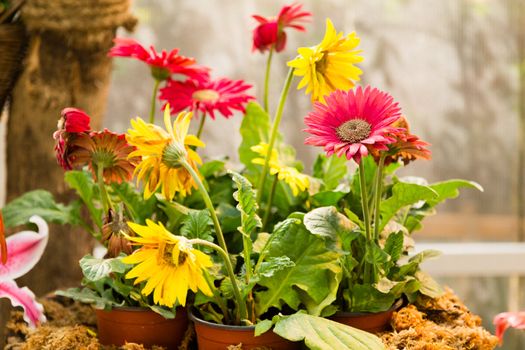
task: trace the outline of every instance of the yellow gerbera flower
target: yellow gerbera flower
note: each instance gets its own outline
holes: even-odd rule
[[[146,220],[146,226],[128,222],[130,228],[137,233],[138,237],[128,237],[129,240],[143,246],[132,254],[122,259],[123,263],[136,265],[125,276],[129,279],[135,278],[134,285],[147,281],[142,291],[142,295],[149,296],[153,291],[153,299],[155,304],[171,307],[177,304],[184,306],[186,302],[188,288],[195,292],[200,291],[204,294],[210,296],[212,292],[203,275],[204,269],[213,266],[210,257],[198,250],[192,248],[191,244],[185,237],[172,235],[161,223],[156,224],[150,220]]]
[[[136,151],[132,152],[128,157],[141,157],[141,161],[133,174],[137,176],[137,181],[145,181],[144,198],[149,198],[160,187],[165,198],[171,200],[177,192],[184,196],[191,192],[192,188],[196,188],[196,184],[188,171],[179,164],[183,158],[198,174],[197,167],[202,161],[198,154],[188,146],[205,147],[204,143],[193,135],[188,135],[188,130],[192,116],[191,112],[181,112],[176,118],[172,126],[169,111],[169,105],[167,105],[164,112],[165,130],[155,125],[147,123],[140,118],[131,121],[132,128],[127,131],[126,138],[128,143],[136,147]]]
[[[327,18],[325,35],[321,43],[313,47],[302,47],[298,49],[299,56],[293,60],[288,62],[288,66],[295,68],[294,75],[303,77],[298,86],[298,90],[306,86],[306,94],[312,93],[312,101],[319,101],[324,102],[324,97],[335,90],[348,90],[354,87],[362,72],[355,64],[364,60],[360,55],[361,50],[355,50],[360,41],[356,34],[352,33],[343,38],[343,32],[337,33],[330,19]]]
[[[290,187],[294,196],[297,196],[301,192],[306,190],[309,186],[309,180],[308,176],[299,172],[296,168],[283,165],[279,161],[278,153],[274,148],[272,150],[269,162],[269,171],[271,175],[277,175],[279,180],[286,182]],[[264,165],[266,156],[268,152],[268,143],[261,143],[251,147],[252,151],[262,156],[264,158],[254,158],[251,162],[255,164]]]

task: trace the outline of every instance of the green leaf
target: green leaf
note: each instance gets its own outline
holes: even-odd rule
[[[225,162],[220,160],[213,160],[207,162],[202,165],[199,169],[200,174],[205,178],[207,178],[211,176],[224,171],[225,166]]]
[[[414,275],[419,268],[419,265],[424,261],[428,259],[437,257],[441,255],[441,252],[434,250],[426,250],[417,254],[410,258],[408,263],[399,267],[399,271],[395,274],[397,279],[401,278],[407,275]]]
[[[367,242],[365,255],[364,256],[365,261],[369,263],[377,266],[385,263],[390,260],[388,259],[390,258],[388,254],[384,251],[374,242]]]
[[[349,220],[356,224],[361,228],[364,228],[364,224],[358,216],[358,215],[351,211],[350,209],[346,208],[345,207],[344,211]]]
[[[421,200],[425,200],[426,201],[434,199],[438,196],[435,190],[427,186],[425,186],[409,183],[397,182],[392,188],[392,196],[381,203],[381,223],[378,230],[381,232],[385,226],[398,212],[400,210],[405,207],[416,203]]]
[[[347,165],[347,160],[343,157],[338,157],[335,155],[328,157],[324,154],[319,154],[314,164],[313,176],[322,180],[324,184],[324,190],[327,191],[332,190],[336,188],[347,173],[348,170]]]
[[[235,207],[230,204],[224,203],[220,203],[216,210],[216,213],[220,221],[223,232],[231,232],[236,231],[238,226],[241,225],[241,215],[239,211]]]
[[[254,102],[250,102],[247,106],[245,115],[241,123],[240,132],[242,140],[239,150],[239,156],[240,160],[250,172],[260,172],[259,166],[252,163],[252,159],[260,156],[252,151],[251,147],[263,142],[268,142],[271,127],[269,115],[261,108],[261,106]]]
[[[86,255],[78,262],[81,268],[85,277],[90,281],[94,282],[102,279],[103,278],[108,277],[112,273],[124,273],[129,266],[125,264],[118,258],[104,259],[96,258],[90,255]]]
[[[2,210],[5,227],[13,227],[29,223],[29,218],[34,215],[39,215],[47,222],[51,222],[59,224],[70,224],[77,225],[81,223],[79,203],[73,203],[67,206],[55,202],[53,196],[50,192],[43,190],[35,190],[26,193],[7,204]]]
[[[256,195],[251,183],[243,176],[233,171],[229,170],[228,172],[231,176],[238,190],[233,194],[234,198],[238,203],[237,208],[241,214],[241,225],[238,229],[241,233],[247,237],[250,237],[251,233],[258,227],[262,227],[262,223],[260,217],[257,215],[258,205],[256,201]]]
[[[163,307],[156,305],[147,305],[151,310],[160,315],[166,319],[173,319],[176,317],[176,313],[175,308],[173,310],[169,310],[164,307]]]
[[[101,296],[95,291],[91,289],[87,288],[70,288],[64,291],[56,291],[55,294],[61,296],[67,297],[80,302],[89,304],[93,304],[95,308],[100,309],[111,309],[112,306],[124,306],[124,301],[117,303],[111,298],[109,292],[107,296]]]
[[[259,276],[260,275],[265,277],[270,278],[275,275],[276,272],[284,269],[294,267],[295,263],[291,261],[289,257],[285,256],[280,257],[271,257],[266,261],[262,262],[260,267],[257,272]]]
[[[471,181],[456,179],[435,183],[429,186],[431,188],[437,193],[437,196],[426,201],[432,207],[442,202],[447,199],[456,198],[459,194],[459,188],[463,187],[476,189],[483,192],[483,188],[478,183]]]
[[[416,279],[421,283],[419,291],[423,294],[432,298],[437,298],[443,295],[444,291],[442,287],[427,273],[423,271],[418,270],[415,275]]]
[[[346,196],[347,192],[337,191],[322,191],[324,192],[319,192],[310,197],[313,205],[318,207],[325,206],[337,206],[339,201]]]
[[[355,284],[349,291],[349,299],[350,311],[355,312],[381,312],[389,309],[394,303],[398,296],[392,293],[382,293],[374,286],[370,284]]]
[[[273,322],[270,320],[266,319],[257,323],[255,327],[255,331],[254,334],[256,337],[270,330],[273,325]]]
[[[340,253],[330,249],[324,240],[317,236],[310,233],[302,224],[298,224],[294,219],[288,219],[286,225],[279,225],[272,235],[272,239],[268,246],[266,258],[287,256],[295,265],[275,272],[271,278],[261,276],[259,284],[267,289],[256,292],[256,307],[258,314],[262,314],[272,307],[280,309],[285,304],[296,310],[298,309],[303,300],[303,291],[315,304],[320,304],[328,298],[332,301],[334,286],[329,284],[341,270],[338,260]],[[308,309],[312,313],[317,310]]]
[[[338,236],[342,235],[345,232],[352,231],[357,225],[352,222],[345,216],[338,212],[336,208],[332,206],[326,207],[317,208],[304,215],[304,225],[311,233],[323,238],[327,238],[331,240],[336,240]]]
[[[102,225],[102,209],[96,207],[95,203],[100,201],[99,192],[98,188],[94,182],[92,176],[87,171],[77,171],[73,170],[65,172],[64,178],[65,182],[73,189],[75,190],[86,206],[95,225],[100,228]]]
[[[151,218],[157,206],[157,201],[156,196],[151,196],[148,200],[144,199],[143,194],[138,192],[130,183],[124,182],[120,183],[112,183],[112,192],[120,199],[131,213],[133,217],[133,222],[140,224],[145,224],[145,220]]]
[[[284,317],[277,321],[274,328],[274,332],[284,338],[293,341],[304,341],[306,345],[309,349],[316,350],[339,349],[337,350],[385,350],[384,345],[378,337],[370,333],[363,331],[323,318],[310,315],[303,313],[297,313],[290,316]]]
[[[207,209],[203,210],[189,212],[185,219],[183,220],[181,230],[180,228],[180,233],[184,236],[191,239],[197,238],[212,242],[214,241],[211,225],[213,224],[211,218]],[[207,249],[203,249],[203,251],[210,251],[208,247]]]
[[[403,232],[400,231],[395,233],[390,234],[387,239],[385,244],[384,251],[391,257],[390,261],[394,263],[398,261],[400,257],[403,252],[403,248],[404,236]]]

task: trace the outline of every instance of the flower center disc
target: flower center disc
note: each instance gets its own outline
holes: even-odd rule
[[[336,133],[340,140],[344,142],[355,143],[359,142],[365,139],[370,135],[371,129],[371,125],[367,121],[360,119],[352,119],[342,124],[335,129]]]
[[[202,102],[214,102],[218,100],[220,96],[215,90],[209,89],[202,89],[204,90],[199,90],[193,93],[192,96],[193,99]]]

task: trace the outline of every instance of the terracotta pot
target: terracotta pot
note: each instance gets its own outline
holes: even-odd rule
[[[394,311],[400,308],[403,303],[403,299],[398,299],[389,310],[376,313],[352,312],[338,312],[334,315],[330,317],[331,320],[362,330],[372,333],[376,333],[388,330],[390,327],[390,321]]]
[[[194,322],[198,345],[198,350],[226,350],[231,345],[237,345],[242,343],[242,349],[247,350],[264,348],[268,348],[274,350],[293,350],[300,349],[300,343],[295,343],[287,340],[272,332],[271,330],[257,337],[254,336],[255,326],[234,326],[211,323],[198,318],[190,312],[189,317]]]
[[[115,307],[109,311],[96,309],[99,342],[104,345],[122,345],[126,342],[131,342],[141,344],[148,348],[154,345],[163,346],[170,350],[177,349],[183,338],[188,325],[187,313],[185,308],[178,308],[174,319],[167,319],[149,309],[134,307]]]

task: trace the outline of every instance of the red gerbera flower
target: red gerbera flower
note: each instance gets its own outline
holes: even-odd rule
[[[366,87],[365,89],[359,88],[345,92],[338,89],[325,98],[325,104],[317,101],[314,105],[314,110],[305,118],[305,122],[308,127],[305,131],[313,135],[307,138],[305,143],[317,146],[323,146],[327,156],[335,154],[340,157],[345,155],[347,159],[354,159],[358,164],[363,156],[367,156],[370,150],[387,150],[387,144],[394,143],[395,139],[387,135],[395,130],[391,125],[400,117],[400,109],[390,95],[375,88]]]
[[[253,31],[253,50],[258,49],[261,53],[274,47],[277,52],[281,51],[285,48],[286,40],[286,32],[283,30],[288,27],[294,28],[300,31],[305,31],[303,24],[312,14],[306,11],[302,11],[302,4],[291,4],[283,7],[276,18],[267,18],[257,15],[251,16],[259,22],[259,24]]]
[[[408,122],[405,117],[401,116],[398,120],[391,125],[393,127],[397,129],[389,135],[396,140],[394,143],[388,145],[388,151],[386,151],[386,156],[383,164],[387,165],[397,162],[400,160],[406,165],[412,161],[419,159],[424,159],[428,160],[431,159],[431,152],[427,148],[430,144],[421,140],[418,136],[411,134]],[[381,151],[370,150],[377,163],[381,155]]]
[[[69,159],[69,155],[71,151],[70,143],[74,139],[76,134],[87,132],[90,130],[90,117],[83,111],[79,109],[69,107],[71,108],[64,108],[61,113],[61,117],[57,126],[57,130],[53,135],[55,142],[55,150],[58,163],[66,170],[71,170],[72,166]]]
[[[186,76],[191,79],[202,80],[208,77],[209,73],[209,68],[197,65],[195,59],[183,56],[178,54],[179,49],[172,49],[169,53],[163,50],[159,54],[154,47],[150,45],[149,52],[139,43],[133,39],[123,38],[114,38],[115,45],[109,52],[109,56],[114,57],[131,57],[142,61],[146,63],[150,66],[153,77],[158,80],[166,80],[173,74],[178,74]]]
[[[165,88],[161,89],[159,98],[168,102],[171,108],[172,114],[188,109],[194,112],[198,110],[202,113],[210,115],[212,119],[215,119],[215,112],[218,112],[228,119],[233,115],[233,110],[245,111],[245,106],[247,102],[254,99],[254,96],[250,95],[245,92],[253,86],[246,83],[242,80],[232,80],[225,78],[221,78],[216,80],[208,80],[199,82],[188,80],[184,82],[169,80]]]
[[[70,164],[74,167],[81,167],[87,164],[93,173],[95,180],[97,177],[97,171],[101,166],[103,169],[103,178],[106,183],[129,181],[131,178],[136,165],[140,159],[139,157],[128,158],[130,153],[134,151],[136,147],[129,145],[126,141],[125,134],[118,134],[105,129],[104,131],[98,132],[84,133],[79,135],[70,143],[73,148],[69,155]]]

